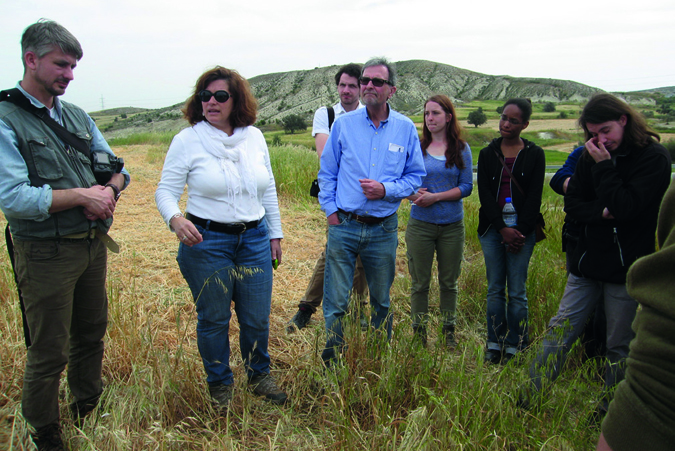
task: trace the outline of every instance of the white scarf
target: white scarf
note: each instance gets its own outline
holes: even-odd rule
[[[227,188],[226,203],[234,207],[236,202],[243,202],[243,190],[247,191],[250,200],[257,200],[257,183],[249,159],[247,148],[248,127],[235,128],[231,137],[205,120],[197,123],[193,127],[203,146],[207,151],[218,159],[221,171]]]

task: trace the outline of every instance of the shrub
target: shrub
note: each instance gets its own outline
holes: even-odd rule
[[[487,117],[483,111],[481,106],[478,109],[469,113],[467,122],[472,125],[473,125],[477,128],[479,126],[487,122]]]
[[[565,111],[561,111],[558,116],[558,118],[563,119],[567,119],[568,115]]]
[[[543,107],[543,111],[546,112],[555,112],[556,110],[555,104],[552,102],[546,102]]]
[[[276,136],[275,134],[272,140],[272,146],[277,146],[277,147],[282,145],[282,141],[279,135],[277,134]]]
[[[292,134],[296,131],[301,130],[307,130],[307,125],[304,119],[299,115],[292,114],[287,116],[282,120],[283,126],[285,131]]]

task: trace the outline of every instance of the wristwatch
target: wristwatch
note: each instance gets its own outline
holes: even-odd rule
[[[121,190],[115,184],[111,183],[108,183],[104,186],[112,188],[113,191],[115,196],[115,201],[116,201],[120,198],[121,194]]]

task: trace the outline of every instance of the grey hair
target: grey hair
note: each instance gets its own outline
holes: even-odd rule
[[[73,56],[79,61],[83,55],[83,50],[78,40],[67,29],[56,22],[46,19],[40,19],[39,21],[29,26],[24,30],[21,41],[22,55],[22,61],[25,71],[26,67],[24,57],[27,52],[34,52],[39,59],[54,50],[54,46],[58,46],[64,54]]]
[[[387,68],[389,76],[389,81],[392,86],[396,86],[396,78],[395,64],[390,61],[384,57],[374,57],[367,61],[364,65],[361,73],[362,75],[366,68],[376,66],[383,66]]]

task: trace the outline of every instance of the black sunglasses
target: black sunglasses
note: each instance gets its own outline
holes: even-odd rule
[[[379,78],[359,77],[359,82],[362,86],[366,86],[372,81],[373,85],[376,87],[381,87],[385,84],[391,85],[390,81]]]
[[[214,93],[208,90],[203,90],[199,92],[198,96],[202,102],[208,102],[213,96],[218,103],[223,103],[227,102],[230,97],[230,95],[227,91],[223,90],[219,90]]]

